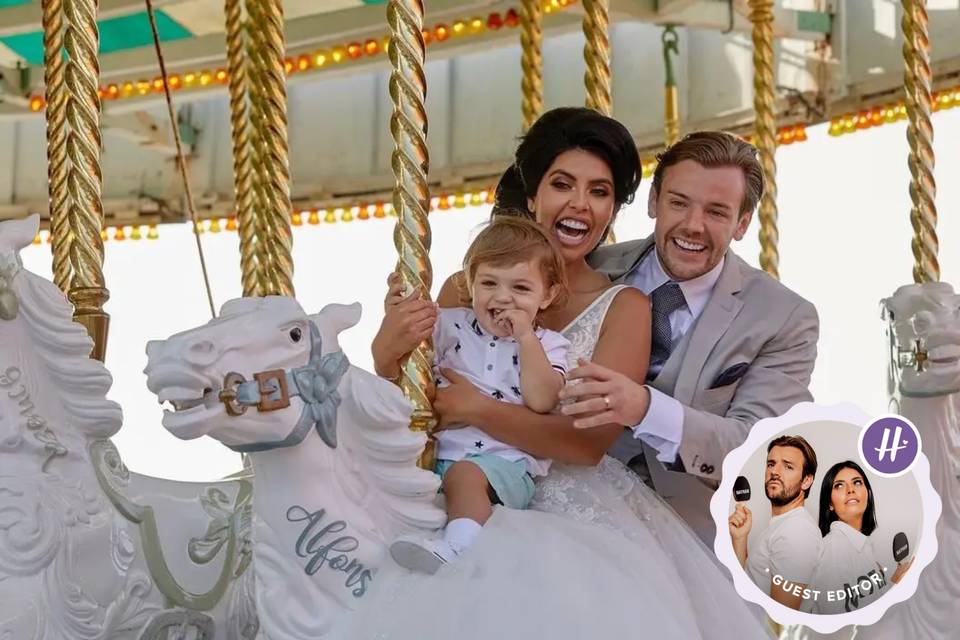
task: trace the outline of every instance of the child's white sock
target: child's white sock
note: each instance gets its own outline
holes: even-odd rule
[[[458,555],[471,546],[482,527],[478,522],[468,518],[458,518],[448,522],[444,531],[443,539]]]

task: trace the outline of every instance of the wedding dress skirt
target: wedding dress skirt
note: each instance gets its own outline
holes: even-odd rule
[[[548,476],[540,479],[531,509],[520,511],[497,507],[472,548],[432,576],[413,574],[388,561],[379,571],[362,609],[337,636],[341,638],[421,640],[452,638],[463,640],[519,639],[648,638],[652,640],[768,640],[772,637],[759,610],[739,599],[726,572],[702,542],[662,500],[619,462],[606,457],[596,468],[555,464]]]

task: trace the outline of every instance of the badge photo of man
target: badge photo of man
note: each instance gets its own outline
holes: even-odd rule
[[[757,531],[753,531],[753,513],[744,501],[738,501],[728,520],[728,528],[736,557],[753,582],[774,600],[793,609],[800,609],[805,591],[810,583],[820,555],[822,537],[816,518],[805,506],[816,477],[818,463],[816,453],[804,437],[797,435],[781,435],[768,442],[763,479],[764,494],[770,504],[770,516],[766,526]]]

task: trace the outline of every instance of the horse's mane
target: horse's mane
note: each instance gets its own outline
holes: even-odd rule
[[[103,364],[89,357],[93,344],[84,327],[72,320],[73,309],[59,289],[50,282],[22,268],[14,267],[11,288],[19,303],[18,317],[13,321],[20,323],[35,356],[45,367],[49,383],[59,399],[73,427],[88,438],[109,438],[121,428],[123,414],[118,404],[106,398],[113,379]],[[0,264],[15,265],[19,262],[8,256]]]
[[[414,530],[434,530],[445,523],[445,514],[435,503],[439,482],[436,475],[417,466],[426,438],[424,434],[412,431],[409,427],[411,405],[395,385],[352,365],[343,378],[339,387],[342,400],[338,414],[338,438],[341,446],[350,453],[352,472],[363,474],[369,479],[373,495],[369,497],[373,503],[365,507],[368,513],[375,514],[380,525],[388,527],[387,536],[394,536]]]

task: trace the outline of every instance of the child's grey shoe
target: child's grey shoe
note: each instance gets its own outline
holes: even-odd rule
[[[453,548],[443,540],[432,540],[409,536],[403,536],[390,545],[390,553],[396,563],[409,570],[432,575],[442,566],[452,561],[457,555]]]

